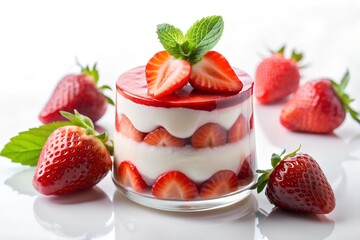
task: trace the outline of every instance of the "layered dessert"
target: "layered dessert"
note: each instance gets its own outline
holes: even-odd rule
[[[180,200],[191,200],[216,198],[248,188],[254,177],[255,161],[255,144],[253,122],[253,82],[247,74],[239,69],[231,67],[226,58],[216,51],[206,51],[200,57],[188,58],[175,56],[165,44],[165,50],[155,54],[145,66],[136,67],[122,74],[117,80],[116,107],[116,130],[114,136],[114,181],[123,189],[159,199]],[[222,19],[218,17],[209,17],[196,22],[213,26],[212,30],[219,26],[222,33]],[[161,28],[158,32],[161,41]]]

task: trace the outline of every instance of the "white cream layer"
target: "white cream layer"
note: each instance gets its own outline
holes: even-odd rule
[[[169,108],[148,106],[136,103],[124,97],[119,93],[117,92],[116,108],[118,115],[125,114],[136,128],[140,131],[145,132],[149,132],[160,126],[164,127],[171,135],[181,138],[187,138],[193,135],[194,132],[201,126],[210,122],[219,124],[227,130],[232,126],[240,114],[241,112],[247,119],[249,122],[252,112],[252,97],[250,97],[246,100],[236,105],[227,108],[217,109],[212,111],[196,110],[185,108]]]
[[[196,183],[200,183],[208,179],[215,173],[221,170],[231,170],[238,173],[245,158],[255,151],[255,146],[254,131],[250,131],[252,132],[240,141],[215,148],[194,149],[190,145],[180,148],[151,146],[145,143],[139,143],[125,137],[120,132],[115,132],[114,138],[115,144],[115,150],[114,154],[115,160],[115,167],[118,168],[120,163],[125,160],[129,160],[135,165],[145,181],[147,185],[152,186],[160,175],[168,171],[175,170],[182,172]]]

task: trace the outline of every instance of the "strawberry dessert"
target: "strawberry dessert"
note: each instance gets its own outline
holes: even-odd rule
[[[117,80],[116,109],[116,130],[114,136],[114,180],[125,195],[136,201],[145,204],[140,199],[144,196],[148,201],[161,200],[179,202],[200,201],[230,197],[226,205],[240,200],[248,195],[250,186],[254,181],[255,157],[255,143],[253,123],[253,80],[240,69],[232,67],[223,55],[215,51],[210,51],[218,41],[223,31],[223,19],[219,16],[211,16],[197,21],[184,35],[179,29],[167,24],[158,25],[157,34],[165,50],[155,54],[145,66],[136,67],[122,74]],[[187,205],[187,209],[200,209],[199,205],[195,206]],[[155,206],[162,209],[175,210],[171,207]]]

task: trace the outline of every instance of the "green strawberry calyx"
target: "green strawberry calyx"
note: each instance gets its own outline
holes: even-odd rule
[[[109,135],[106,131],[100,134],[95,131],[94,125],[91,119],[88,117],[79,113],[77,110],[74,110],[74,114],[68,112],[62,111],[59,112],[72,123],[77,126],[85,129],[86,131],[86,135],[93,136],[94,136],[103,143],[107,150],[109,151],[110,155],[113,155],[113,143],[110,139],[111,145],[108,144],[109,140]]]
[[[271,159],[271,163],[272,167],[271,169],[261,170],[256,170],[257,173],[261,174],[258,179],[257,182],[249,189],[257,189],[257,193],[261,193],[267,184],[269,179],[269,177],[275,167],[283,160],[289,157],[291,157],[298,153],[301,148],[301,144],[296,150],[283,156],[284,155],[286,151],[285,149],[279,154],[273,153]]]
[[[349,70],[347,70],[344,75],[340,83],[341,84],[339,84],[332,80],[330,80],[332,87],[334,90],[337,96],[341,102],[343,107],[351,116],[356,122],[360,123],[359,112],[355,111],[350,105],[350,103],[354,101],[354,99],[351,99],[348,94],[345,93],[345,88],[346,88],[348,84],[350,79],[350,75]]]
[[[178,28],[166,23],[157,25],[157,31],[156,31],[160,42],[166,51],[176,59],[181,59],[186,60],[192,64],[199,62],[205,54],[209,51],[217,44],[221,37],[223,32],[224,26],[223,20],[221,16],[210,16],[201,19],[197,21],[189,28],[185,34]]]
[[[301,52],[299,52],[294,49],[293,49],[291,53],[291,55],[290,59],[297,63],[300,62],[303,58],[303,53]],[[286,45],[283,45],[279,50],[275,51],[269,51],[273,54],[278,54],[284,56],[285,56],[285,53]]]
[[[11,138],[9,142],[2,148],[0,152],[0,156],[5,157],[9,159],[13,162],[29,166],[36,166],[43,147],[45,144],[49,136],[57,129],[61,127],[70,126],[77,126],[85,129],[87,135],[93,135],[102,142],[111,155],[113,155],[113,141],[109,140],[109,136],[107,132],[102,133],[100,134],[95,131],[93,123],[90,118],[80,114],[75,110],[74,114],[66,112],[62,112],[63,116],[70,120],[68,121],[55,122],[39,126],[35,128],[31,128],[26,131],[22,131],[15,136]]]
[[[81,71],[81,73],[91,77],[93,78],[95,85],[97,85],[99,80],[99,73],[97,67],[97,63],[94,63],[93,67],[92,68],[88,66],[88,65],[84,67],[84,66],[80,64],[80,63],[77,58],[76,61],[76,65],[80,67]],[[105,89],[106,90],[108,90],[112,91],[112,88],[108,85],[104,85],[99,87],[98,88],[101,92],[109,104],[114,106],[115,105],[113,100],[109,97],[104,94]]]

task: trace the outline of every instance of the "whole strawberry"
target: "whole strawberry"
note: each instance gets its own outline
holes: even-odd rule
[[[340,84],[338,84],[329,79],[321,79],[308,82],[301,86],[283,107],[280,116],[280,121],[282,125],[290,130],[295,131],[315,133],[329,133],[341,125],[345,119],[347,111],[360,124],[359,114],[351,108],[349,104],[353,101],[344,91],[349,81],[349,72],[346,72]]]
[[[331,212],[335,207],[335,197],[332,189],[318,163],[310,156],[304,153],[298,153],[300,146],[297,150],[281,158],[285,151],[280,154],[273,154],[271,159],[273,168],[268,170],[257,170],[258,173],[262,173],[257,182],[252,188],[257,188],[258,193],[262,191],[266,187],[266,195],[269,201],[276,206],[283,209],[303,213],[326,214]]]
[[[299,85],[300,76],[299,69],[297,63],[302,59],[303,55],[294,51],[289,59],[284,56],[285,47],[283,47],[276,52],[273,52],[271,56],[262,60],[256,69],[255,78],[255,95],[257,99],[260,103],[267,104],[275,102],[283,99],[288,96],[292,93],[295,92]]]
[[[89,188],[95,185],[106,176],[112,165],[110,154],[111,148],[106,145],[107,137],[106,133],[99,135],[94,131],[93,125],[90,119],[75,112],[75,116],[69,113],[62,114],[78,126],[63,126],[55,130],[48,138],[41,152],[33,179],[33,185],[37,191],[45,195],[61,195]]]
[[[61,121],[66,119],[60,114],[60,111],[73,112],[75,109],[82,114],[87,116],[94,122],[100,119],[106,111],[107,107],[107,102],[113,105],[114,104],[112,100],[104,95],[102,91],[111,87],[107,86],[103,86],[98,89],[97,85],[99,78],[98,72],[95,64],[91,70],[87,65],[85,68],[78,64],[81,68],[81,74],[71,74],[67,75],[60,80],[50,98],[42,110],[39,115],[39,120],[45,124],[57,121]]]

